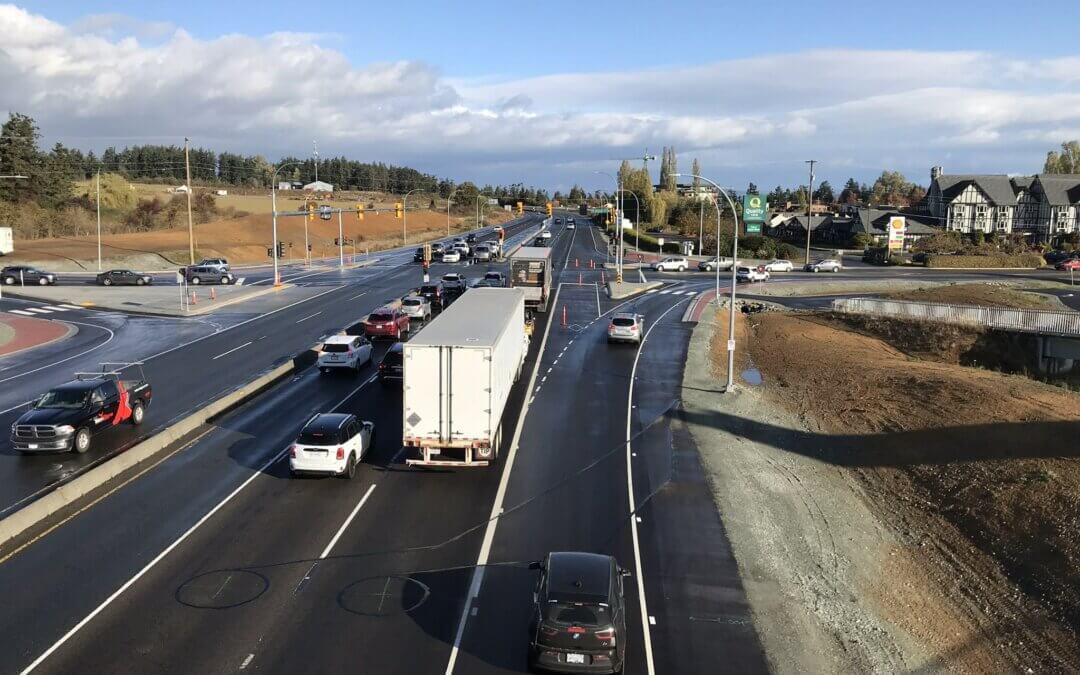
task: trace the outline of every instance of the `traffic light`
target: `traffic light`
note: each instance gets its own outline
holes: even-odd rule
[[[315,221],[316,204],[312,202],[307,202],[306,207],[308,214],[309,221]]]
[[[357,211],[357,217],[358,221],[364,221],[364,208],[363,204],[359,203],[356,205]]]
[[[403,202],[395,202],[395,216],[399,219],[403,218],[404,211]]]
[[[516,207],[518,215],[524,214],[523,213],[524,209],[524,205],[522,201],[518,201],[517,203],[516,201]]]
[[[430,263],[432,256],[432,249],[430,244],[423,244],[423,261],[426,263]]]
[[[546,205],[547,214],[549,217],[553,215],[553,203],[551,202],[547,202]]]
[[[277,256],[279,259],[284,257],[285,251],[285,246],[284,242],[279,241],[277,245]]]
[[[309,243],[307,246],[307,251],[310,252],[312,251],[312,245]]]

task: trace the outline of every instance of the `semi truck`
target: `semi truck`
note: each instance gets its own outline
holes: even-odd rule
[[[550,294],[552,271],[551,257],[552,249],[547,247],[533,247],[521,247],[510,256],[510,288],[521,288],[525,294],[525,304],[530,310],[546,312]]]
[[[525,331],[525,294],[521,289],[477,288],[467,292],[412,339],[403,344],[403,442],[415,455],[406,459],[408,465],[435,466],[486,466],[497,459],[504,424],[503,413],[513,385],[520,378],[529,341]]]

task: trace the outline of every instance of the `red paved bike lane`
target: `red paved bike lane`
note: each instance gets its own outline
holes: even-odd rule
[[[55,321],[26,317],[22,317],[4,313],[0,313],[0,322],[14,333],[7,341],[0,345],[0,356],[5,356],[50,343],[67,337],[75,331],[73,326]]]

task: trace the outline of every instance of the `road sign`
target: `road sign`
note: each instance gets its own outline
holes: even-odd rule
[[[889,251],[898,250],[902,251],[906,232],[906,218],[901,216],[894,216],[889,218],[887,237],[887,246]]]
[[[760,234],[765,217],[765,213],[767,208],[767,200],[760,195],[755,193],[746,193],[743,198],[743,220],[746,226],[746,230],[747,234]]]

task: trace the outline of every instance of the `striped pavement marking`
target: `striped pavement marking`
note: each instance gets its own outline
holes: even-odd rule
[[[237,279],[236,280],[234,284],[234,285],[238,286],[243,285],[246,279],[246,277],[241,277]]]
[[[33,313],[21,310],[15,309],[11,309],[13,310],[7,310],[11,313],[17,314],[25,316],[33,316]]]
[[[58,307],[61,307],[67,309],[75,310],[79,310],[84,309],[83,307],[67,304],[59,304]]]
[[[42,308],[27,308],[28,311],[36,313],[48,314],[53,313],[53,310],[46,309]]]

